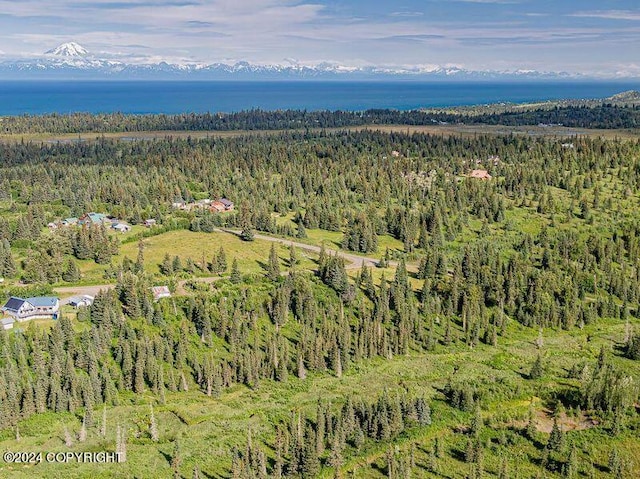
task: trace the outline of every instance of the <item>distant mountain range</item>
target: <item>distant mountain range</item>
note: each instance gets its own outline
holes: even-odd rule
[[[50,50],[35,58],[0,61],[0,79],[112,79],[129,80],[133,79],[162,80],[179,79],[190,80],[420,80],[469,80],[557,80],[586,79],[579,75],[562,72],[542,72],[531,70],[501,71],[474,71],[461,68],[433,66],[429,67],[350,67],[333,63],[322,63],[312,66],[304,66],[293,63],[288,65],[258,65],[242,61],[231,64],[221,63],[204,64],[192,63],[179,64],[162,61],[157,63],[128,62],[124,60],[101,58],[73,41]]]

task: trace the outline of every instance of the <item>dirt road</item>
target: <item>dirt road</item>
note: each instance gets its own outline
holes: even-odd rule
[[[336,254],[340,257],[344,258],[349,264],[345,265],[347,269],[360,269],[364,263],[368,266],[377,266],[379,259],[371,257],[357,255],[333,249],[325,248],[326,253],[332,255]],[[292,245],[297,248],[318,253],[321,251],[321,247],[317,246],[276,237],[257,233],[253,236],[257,239],[273,242],[276,242],[288,246]],[[218,229],[217,231],[233,234],[239,236],[242,231],[224,228],[226,229]],[[396,266],[397,262],[390,262],[390,266]]]

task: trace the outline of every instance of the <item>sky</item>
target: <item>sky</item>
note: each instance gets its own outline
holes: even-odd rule
[[[452,66],[474,70],[530,70],[578,73],[595,76],[640,76],[640,0],[261,0],[0,0],[0,59],[34,57],[64,42],[76,41],[97,57],[136,62],[233,62],[243,60],[259,64],[292,64],[314,65],[323,62],[354,66],[409,66],[413,67]]]

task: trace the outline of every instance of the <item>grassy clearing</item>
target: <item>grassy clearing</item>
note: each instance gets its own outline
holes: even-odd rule
[[[244,273],[258,273],[263,271],[263,265],[267,262],[271,245],[275,244],[278,255],[281,260],[281,267],[286,269],[289,255],[289,248],[276,243],[257,239],[251,243],[243,241],[233,234],[225,233],[204,233],[179,230],[148,238],[143,239],[145,267],[153,273],[159,273],[159,265],[167,253],[172,257],[178,255],[184,264],[189,257],[197,264],[201,263],[203,255],[206,261],[210,261],[220,248],[224,248],[229,268],[234,258],[238,260],[240,270]],[[125,256],[135,260],[138,253],[138,243],[127,243],[121,246],[119,255],[114,258],[114,262],[120,262]],[[316,264],[311,258],[314,253],[298,250],[301,268],[311,268]]]
[[[263,272],[268,259],[270,249],[272,244],[276,244],[276,250],[280,259],[280,265],[283,270],[288,269],[289,247],[268,241],[256,239],[252,242],[245,242],[232,234],[219,232],[211,233],[192,232],[187,230],[177,230],[143,239],[145,268],[151,273],[160,275],[159,266],[167,253],[170,257],[179,256],[184,267],[189,257],[198,265],[202,262],[203,255],[206,262],[210,262],[221,247],[225,250],[229,271],[234,258],[238,260],[239,269],[243,274]],[[78,261],[83,278],[81,284],[85,285],[105,283],[104,274],[109,265],[99,265],[92,261]],[[135,261],[138,254],[138,241],[121,244],[119,254],[113,258],[113,264],[118,264],[126,257]],[[297,248],[299,263],[297,267],[303,269],[314,269],[316,265],[315,261],[317,254]],[[211,276],[211,273],[204,273],[197,271],[194,276]]]

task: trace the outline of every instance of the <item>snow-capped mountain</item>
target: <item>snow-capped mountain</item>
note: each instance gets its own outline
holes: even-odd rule
[[[90,52],[83,47],[77,43],[73,42],[67,42],[69,43],[64,43],[53,49],[47,51],[45,54],[66,57],[79,57],[87,55]]]
[[[362,80],[494,80],[561,79],[580,78],[580,76],[561,72],[539,72],[531,70],[499,71],[475,71],[453,66],[430,65],[405,67],[391,66],[372,66],[358,67],[326,62],[310,65],[302,65],[295,61],[285,59],[284,64],[258,65],[243,61],[231,63],[179,63],[134,61],[111,55],[95,55],[76,42],[67,42],[35,58],[0,61],[0,79],[135,79],[254,80]]]

